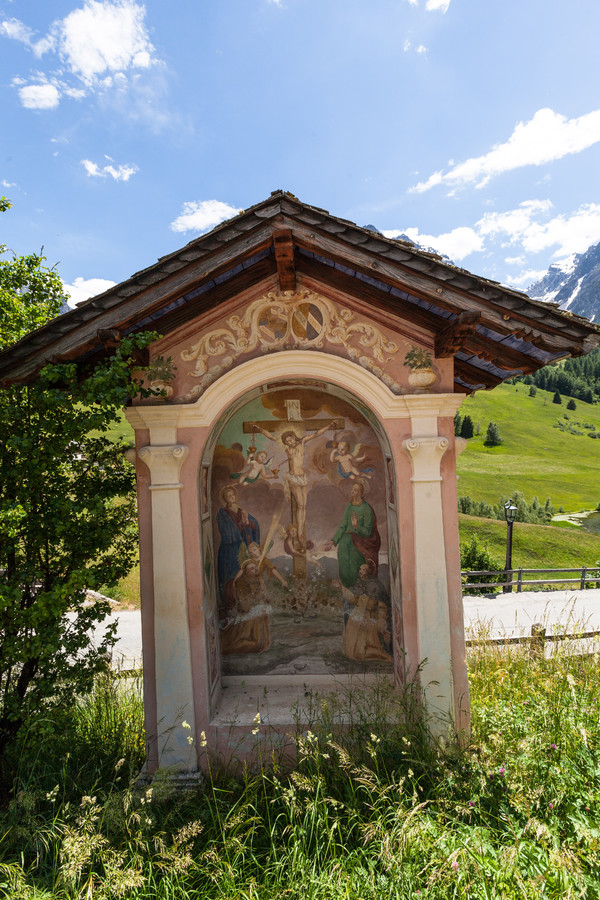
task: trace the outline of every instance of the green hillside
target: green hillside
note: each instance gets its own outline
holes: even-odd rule
[[[570,526],[563,528],[522,523],[515,523],[513,533],[513,567],[540,568],[544,567],[559,568],[594,566],[600,559],[600,536],[588,533],[581,528]],[[500,568],[504,567],[506,548],[507,527],[504,521],[464,515],[459,515],[460,544],[466,543],[475,533],[479,542],[488,545],[491,554]]]
[[[600,405],[593,405],[577,400],[577,410],[567,411],[565,397],[561,406],[552,402],[553,394],[539,389],[535,397],[529,397],[529,387],[521,383],[516,385],[503,384],[489,392],[480,391],[472,398],[466,398],[460,410],[461,415],[470,415],[474,424],[480,426],[480,435],[468,440],[467,448],[458,459],[458,492],[460,496],[469,495],[475,499],[496,503],[501,495],[509,495],[519,489],[530,502],[535,495],[543,502],[549,495],[555,507],[563,506],[567,512],[595,508],[600,500],[600,440],[591,439],[584,425],[593,426],[595,431],[600,431]],[[501,446],[488,448],[483,444],[489,421],[497,422],[503,442]],[[560,421],[582,434],[574,434],[563,428],[554,427]]]

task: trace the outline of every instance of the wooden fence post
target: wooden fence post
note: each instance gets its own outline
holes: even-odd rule
[[[585,584],[587,572],[587,567],[583,566],[582,569],[580,588],[582,591],[585,587]]]
[[[545,643],[546,629],[544,625],[540,623],[533,624],[531,629],[530,652],[532,658],[543,658],[545,650]]]

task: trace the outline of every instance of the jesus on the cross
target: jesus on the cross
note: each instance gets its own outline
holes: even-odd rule
[[[335,429],[336,425],[335,421],[325,425],[314,433],[307,433],[301,437],[293,430],[284,431],[279,439],[260,426],[257,422],[252,426],[269,440],[276,443],[280,441],[288,460],[289,471],[283,475],[285,496],[289,499],[293,498],[295,503],[297,534],[304,545],[305,543],[305,533],[308,484],[306,474],[304,470],[305,452],[305,445],[329,430]]]

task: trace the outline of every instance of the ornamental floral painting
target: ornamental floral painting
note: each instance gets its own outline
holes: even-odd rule
[[[331,674],[392,670],[392,632],[387,522],[388,470],[374,429],[359,411],[342,399],[315,388],[300,385],[268,392],[247,403],[230,418],[217,440],[211,467],[211,495],[219,618],[219,631],[223,674]]]

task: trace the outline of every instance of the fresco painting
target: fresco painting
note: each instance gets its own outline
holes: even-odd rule
[[[392,670],[392,623],[387,524],[387,465],[371,423],[347,401],[311,387],[291,386],[265,392],[233,414],[218,437],[212,460],[210,484],[216,564],[216,586],[223,674],[331,674]]]

